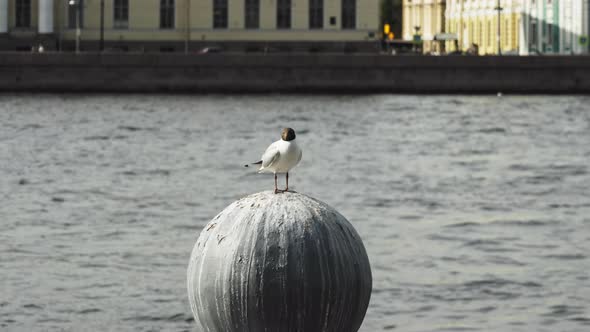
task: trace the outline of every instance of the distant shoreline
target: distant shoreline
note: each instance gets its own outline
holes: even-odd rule
[[[116,54],[82,53],[32,53],[2,52],[0,56],[0,92],[86,92],[151,93],[155,92],[196,93],[378,93],[488,94],[492,93],[541,94],[590,94],[590,56],[395,56],[375,54],[264,54],[220,53],[203,55],[163,53],[120,53]]]

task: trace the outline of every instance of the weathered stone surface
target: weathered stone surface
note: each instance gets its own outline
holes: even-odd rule
[[[357,331],[360,327],[368,307],[372,286],[372,277],[368,258],[360,237],[348,221],[335,210],[324,203],[302,194],[289,192],[277,195],[270,191],[251,195],[234,202],[213,219],[202,231],[193,249],[188,270],[188,290],[191,307],[197,323],[203,331],[220,332],[298,331],[303,332],[336,331],[340,332]]]

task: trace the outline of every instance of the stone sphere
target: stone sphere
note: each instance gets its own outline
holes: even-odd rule
[[[296,332],[356,332],[360,328],[369,303],[372,287],[372,278],[369,261],[360,237],[350,223],[338,212],[326,204],[303,194],[290,192],[275,194],[270,191],[250,195],[231,204],[207,224],[197,240],[191,255],[188,270],[188,292],[191,309],[200,330],[210,332]]]

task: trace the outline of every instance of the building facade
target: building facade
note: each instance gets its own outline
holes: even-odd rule
[[[213,42],[241,45],[253,45],[271,42],[287,44],[308,43],[323,44],[341,42],[366,42],[378,39],[379,23],[379,1],[373,0],[73,0],[0,0],[0,50],[25,49],[37,43],[49,43],[45,49],[71,49],[76,41],[79,26],[79,37],[82,50],[96,50],[99,46],[99,40],[103,40],[107,48],[181,50]]]
[[[520,28],[523,17],[522,6],[522,0],[447,0],[446,14],[446,31],[457,34],[459,51],[465,51],[475,48],[480,55],[491,54],[517,54],[519,50]],[[449,50],[456,48],[452,43],[448,43]]]
[[[441,50],[437,48],[439,45],[432,42],[435,36],[445,31],[445,10],[446,0],[403,0],[403,40],[413,40],[417,37],[424,43],[423,48],[424,52],[436,52]]]
[[[523,37],[520,46],[520,54],[524,55],[545,54],[579,54],[588,53],[588,48],[590,8],[588,0],[524,0],[523,8],[524,14],[524,19],[522,23]]]

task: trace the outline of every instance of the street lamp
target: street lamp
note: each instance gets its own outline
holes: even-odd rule
[[[101,53],[104,49],[104,11],[105,7],[104,0],[101,0],[100,3],[100,38],[99,49]]]
[[[501,11],[504,9],[501,7],[500,0],[498,0],[497,3],[497,7],[495,8],[494,9],[498,11],[498,15],[497,20],[498,18],[497,35],[497,41],[498,55],[501,55]]]
[[[69,4],[74,11],[75,9],[76,27],[76,53],[80,53],[80,37],[81,33],[80,26],[80,17],[79,19],[80,10],[79,5],[80,5],[79,1],[75,0],[69,0]]]

